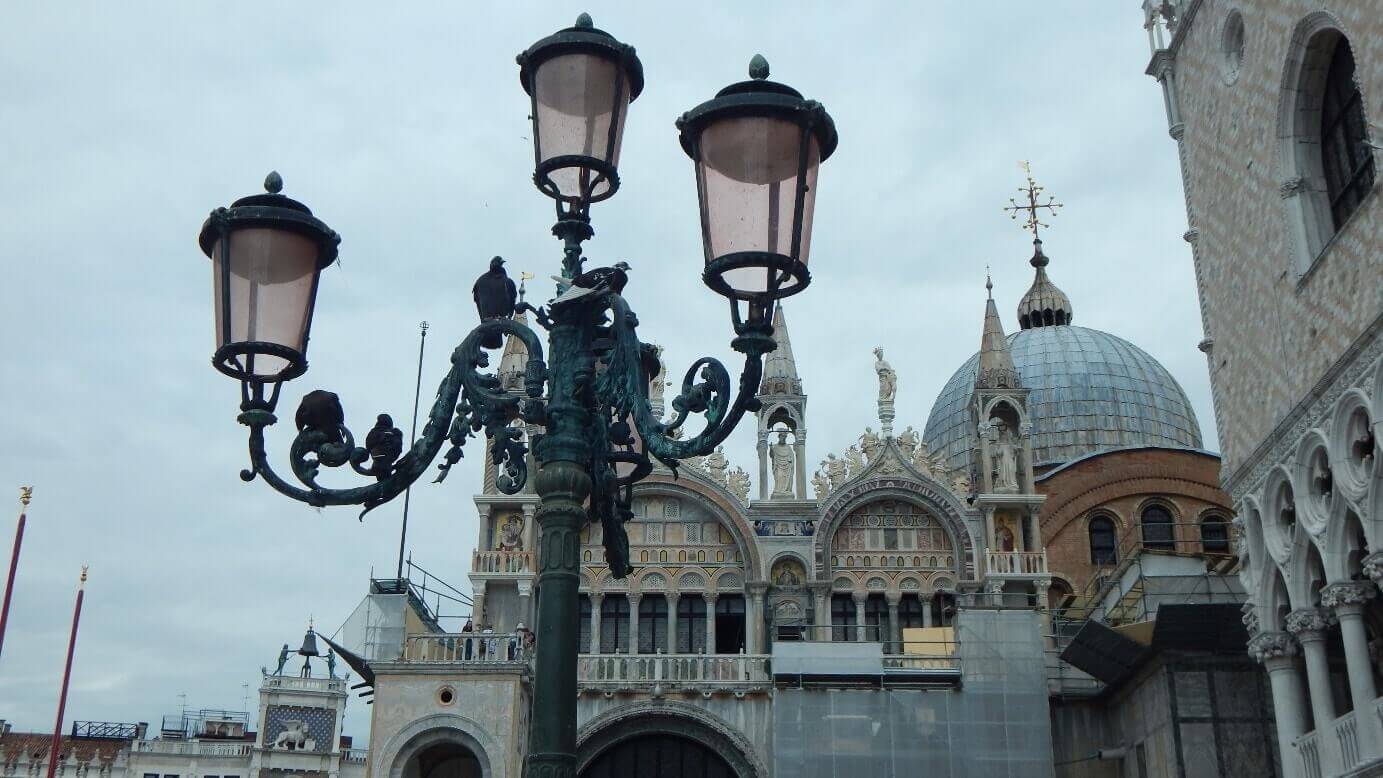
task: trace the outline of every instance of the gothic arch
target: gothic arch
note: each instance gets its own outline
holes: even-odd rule
[[[769,773],[765,764],[748,739],[727,722],[701,708],[681,702],[649,700],[620,706],[599,715],[587,722],[578,732],[576,772],[579,776],[598,755],[624,741],[641,735],[656,734],[673,735],[699,741],[727,761],[740,778],[768,778]]]
[[[450,742],[461,744],[474,754],[481,768],[483,778],[502,778],[508,774],[506,749],[476,721],[458,714],[435,714],[415,720],[390,737],[379,752],[378,765],[387,770],[387,778],[403,778],[404,769],[410,759],[434,745]]]
[[[822,518],[818,523],[813,541],[816,580],[827,580],[835,573],[831,565],[830,541],[843,521],[857,509],[877,500],[894,499],[925,509],[935,516],[949,537],[956,554],[955,573],[964,579],[975,578],[975,543],[965,522],[966,509],[950,491],[933,483],[904,476],[890,476],[867,474],[868,478],[855,482],[831,495],[823,507]]]
[[[759,413],[758,424],[758,430],[761,438],[770,431],[774,425],[781,422],[788,426],[794,435],[802,434],[805,426],[800,409],[791,403],[779,401],[774,403],[765,410]]]
[[[718,520],[730,533],[741,553],[747,580],[762,580],[766,574],[752,528],[728,493],[690,478],[673,479],[669,476],[656,473],[635,486],[635,495],[653,495],[672,496],[695,500]]]

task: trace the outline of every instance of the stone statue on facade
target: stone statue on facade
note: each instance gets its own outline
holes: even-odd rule
[[[1017,446],[1014,437],[1002,421],[997,421],[995,425],[997,429],[997,439],[995,445],[995,490],[1000,491],[1017,491],[1019,487],[1017,476]]]
[[[726,484],[728,461],[723,452],[723,446],[718,446],[711,454],[707,455],[701,464],[708,476],[716,483],[722,485]]]
[[[510,515],[505,521],[501,528],[501,533],[498,544],[499,550],[504,551],[521,551],[523,547],[522,537],[523,519],[517,515]]]
[[[787,441],[787,432],[779,429],[777,439],[770,447],[769,453],[773,479],[772,497],[791,497],[793,492],[794,455],[793,448]]]
[[[748,504],[751,483],[748,473],[738,466],[728,472],[727,479],[727,489],[738,498],[742,504]]]
[[[895,398],[897,386],[896,373],[888,362],[884,359],[882,347],[876,347],[873,352],[876,356],[875,369],[879,382],[879,402],[892,402]]]
[[[831,489],[835,489],[841,486],[847,481],[849,476],[847,463],[843,460],[838,458],[833,454],[828,454],[827,458],[822,464]]]
[[[925,442],[919,442],[913,452],[911,463],[915,469],[924,474],[930,474],[937,471],[937,469]]]
[[[918,436],[910,425],[896,438],[896,443],[900,452],[905,460],[911,460],[918,445]]]
[[[879,436],[874,433],[871,427],[866,427],[865,433],[861,437],[859,441],[859,446],[866,459],[867,463],[872,464],[877,461],[879,451],[881,444]]]
[[[848,477],[851,478],[858,476],[865,468],[865,464],[860,450],[853,444],[846,452],[845,459],[848,469]]]
[[[823,499],[828,496],[831,490],[826,476],[819,470],[813,474],[812,482],[814,489],[815,497],[819,500]]]
[[[661,411],[664,407],[664,392],[667,385],[665,364],[661,358],[662,346],[654,346],[654,353],[658,361],[658,372],[651,378],[648,389],[650,405],[657,411]]]

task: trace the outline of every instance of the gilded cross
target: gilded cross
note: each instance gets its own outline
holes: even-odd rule
[[[1020,161],[1020,165],[1025,172],[1026,186],[1018,189],[1026,198],[1026,204],[1020,204],[1015,198],[1010,198],[1011,206],[1004,208],[1016,222],[1020,212],[1026,212],[1026,219],[1019,224],[1023,229],[1031,231],[1035,240],[1039,239],[1039,228],[1051,226],[1039,220],[1038,213],[1040,209],[1048,209],[1053,216],[1063,204],[1055,202],[1052,196],[1046,194],[1046,202],[1040,202],[1046,188],[1035,183],[1028,161]]]

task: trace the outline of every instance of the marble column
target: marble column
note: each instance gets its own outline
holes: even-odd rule
[[[1051,611],[1049,605],[1049,594],[1052,583],[1051,579],[1036,579],[1034,583],[1037,604],[1041,627],[1041,637],[1045,650],[1054,651],[1056,647],[1054,632],[1052,625]]]
[[[795,430],[794,435],[794,458],[795,478],[794,489],[798,499],[808,499],[807,488],[806,453],[805,439],[806,435],[805,430]]]
[[[601,619],[601,612],[604,594],[594,592],[589,595],[591,603],[590,653],[595,654],[601,653],[600,635]]]
[[[757,450],[759,461],[759,500],[768,500],[770,493],[769,478],[769,453],[768,430],[760,430],[757,446]]]
[[[519,600],[519,610],[518,621],[530,628],[534,627],[536,623],[535,616],[531,609],[531,600],[532,580],[520,580],[516,582]]]
[[[482,631],[488,624],[485,611],[485,600],[486,596],[485,581],[474,584],[472,599],[473,603],[472,614],[473,625],[476,632]]]
[[[1283,768],[1285,778],[1298,778],[1302,773],[1301,760],[1292,746],[1293,742],[1305,732],[1306,721],[1301,677],[1296,664],[1298,645],[1289,633],[1282,632],[1257,633],[1248,643],[1248,652],[1257,661],[1264,665],[1270,681],[1278,740],[1279,760]]]
[[[832,640],[831,631],[829,604],[830,586],[829,582],[815,582],[809,585],[813,599],[814,613],[814,625],[813,634],[808,636],[810,640],[827,641]]]
[[[1317,731],[1328,731],[1336,718],[1336,713],[1330,683],[1325,632],[1330,623],[1329,612],[1321,608],[1306,608],[1292,611],[1286,618],[1286,629],[1297,638],[1301,645],[1305,660],[1310,701]]]
[[[668,612],[667,616],[668,622],[667,648],[665,653],[672,654],[677,653],[677,616],[678,606],[681,594],[674,592],[667,592]]]
[[[630,646],[629,651],[630,655],[639,653],[639,607],[644,593],[638,592],[631,592],[627,595],[630,616],[629,623]],[[656,651],[656,645],[652,648]]]
[[[901,599],[901,595],[897,593],[886,594],[888,614],[888,634],[886,641],[892,644],[890,652],[889,646],[885,646],[885,653],[900,653],[902,637],[899,622],[899,606]]]
[[[862,642],[867,641],[865,618],[865,604],[867,601],[867,595],[862,593],[851,593],[855,606],[856,640]]]
[[[765,582],[747,582],[745,587],[746,595],[746,654],[761,654],[765,652],[762,642],[764,597],[769,585]]]
[[[932,611],[933,599],[933,595],[920,595],[919,599],[921,603],[923,611],[923,626],[929,628],[933,626],[933,616]]]
[[[1348,671],[1350,692],[1359,736],[1360,755],[1365,758],[1383,755],[1383,734],[1380,730],[1378,717],[1372,713],[1377,693],[1363,616],[1366,603],[1376,595],[1378,588],[1371,582],[1356,581],[1331,584],[1322,591],[1322,604],[1333,610],[1339,622]]]
[[[702,595],[706,605],[706,623],[705,634],[706,640],[704,654],[716,654],[716,624],[715,613],[718,597],[717,593],[707,592]]]

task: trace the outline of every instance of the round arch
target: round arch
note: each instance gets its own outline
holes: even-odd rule
[[[617,707],[590,720],[578,732],[577,757],[577,774],[581,775],[599,755],[625,742],[648,735],[668,735],[700,742],[726,762],[739,778],[769,778],[768,770],[748,739],[723,720],[695,706],[673,701],[648,701]]]
[[[766,573],[752,527],[725,492],[690,478],[680,478],[675,480],[670,476],[655,473],[634,487],[634,495],[657,495],[696,499],[701,506],[706,508],[721,524],[727,528],[739,549],[743,560],[747,580],[762,580]]]
[[[852,484],[847,488],[832,495],[823,507],[822,518],[818,523],[813,541],[816,580],[829,580],[833,573],[829,543],[840,525],[858,508],[877,500],[892,499],[909,503],[932,513],[950,538],[956,553],[956,574],[962,579],[973,579],[975,575],[975,544],[965,520],[967,509],[953,493],[937,484],[905,476],[875,476]]]
[[[508,775],[505,749],[477,721],[458,714],[435,714],[411,722],[388,739],[379,752],[379,764],[387,770],[387,778],[406,778],[406,769],[410,761],[434,747],[451,744],[462,746],[474,756],[479,765],[481,778],[501,778]]]

